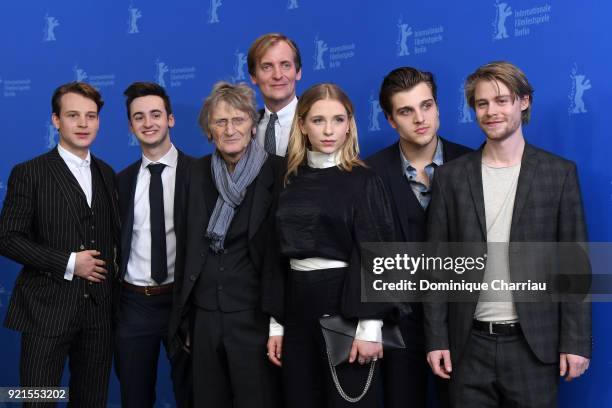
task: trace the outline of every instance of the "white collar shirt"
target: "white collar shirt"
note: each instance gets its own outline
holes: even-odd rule
[[[284,157],[286,154],[290,135],[291,127],[298,101],[295,96],[294,99],[286,106],[277,112],[278,119],[275,123],[276,155]],[[272,113],[266,105],[264,108],[264,115],[261,119],[257,127],[256,139],[262,148],[265,144],[265,132]]]
[[[167,267],[168,275],[166,281],[159,284],[167,284],[174,281],[174,273],[176,254],[176,239],[174,227],[174,203],[176,172],[178,161],[178,151],[172,144],[170,150],[161,158],[157,161],[152,161],[143,154],[140,168],[137,177],[134,195],[134,218],[130,252],[125,279],[129,283],[139,286],[152,286],[159,285],[151,278],[151,235],[149,189],[151,176],[147,166],[152,163],[158,163],[166,165],[161,175],[163,192],[166,237]]]

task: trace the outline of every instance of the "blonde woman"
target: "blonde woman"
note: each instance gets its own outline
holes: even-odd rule
[[[381,180],[360,161],[353,105],[345,94],[337,85],[326,83],[313,86],[300,97],[293,122],[287,157],[288,167],[276,217],[282,254],[289,259],[285,299],[284,327],[272,321],[268,350],[270,360],[283,368],[286,407],[378,407],[380,402],[378,377],[375,372],[370,389],[358,403],[348,403],[335,388],[318,319],[324,315],[340,315],[358,322],[349,362],[337,366],[337,377],[347,395],[356,396],[362,392],[369,374],[370,362],[383,357],[381,332],[383,315],[381,308],[360,302],[360,242],[391,241],[393,236],[392,216]]]

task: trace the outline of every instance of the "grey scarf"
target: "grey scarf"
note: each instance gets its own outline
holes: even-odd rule
[[[211,239],[210,248],[217,253],[224,249],[224,241],[230,224],[237,208],[244,199],[247,188],[257,176],[268,155],[252,138],[245,152],[236,165],[234,171],[230,173],[224,160],[217,150],[213,153],[211,165],[215,185],[219,195],[207,227],[206,236]]]

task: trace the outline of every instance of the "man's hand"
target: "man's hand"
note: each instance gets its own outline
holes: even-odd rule
[[[282,357],[282,346],[283,336],[270,336],[267,343],[267,355],[269,360],[275,365],[281,367],[282,363],[281,359]]]
[[[450,354],[450,350],[433,350],[427,354],[427,361],[434,375],[438,376],[444,379],[450,379],[450,374],[452,370],[452,366]]]
[[[354,339],[351,350],[349,356],[349,363],[353,363],[356,359],[360,365],[366,364],[373,360],[375,361],[378,359],[383,357],[383,352],[382,343],[377,342],[373,342]]]
[[[95,258],[100,255],[100,252],[95,250],[87,250],[76,253],[74,275],[75,275],[92,282],[101,282],[106,279],[107,270],[104,268],[105,262],[102,260]]]
[[[580,376],[585,373],[589,366],[590,359],[577,355],[564,353],[560,353],[560,376],[565,378],[566,381],[571,381],[571,380]]]

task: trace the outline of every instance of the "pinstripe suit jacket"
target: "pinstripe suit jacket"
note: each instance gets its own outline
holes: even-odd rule
[[[56,149],[14,167],[9,178],[7,192],[0,219],[0,254],[23,265],[14,287],[4,325],[8,328],[45,335],[57,335],[67,333],[79,312],[79,299],[85,294],[87,282],[81,279],[65,280],[64,276],[70,254],[84,249],[85,235],[84,227],[77,217],[77,204],[84,196],[78,183]],[[108,197],[112,197],[110,208],[114,247],[118,248],[119,222],[116,190],[113,170],[106,164],[92,155],[91,160],[92,172],[95,166],[99,169]],[[112,276],[104,282],[96,284],[109,286],[100,292],[110,295]],[[110,305],[110,296],[105,296],[104,301]],[[115,268],[107,267],[110,273]]]
[[[575,164],[526,143],[522,159],[511,224],[510,242],[587,242],[587,235],[580,191]],[[435,242],[485,242],[487,238],[481,169],[482,148],[452,161],[437,169],[428,216],[428,240]],[[526,341],[537,358],[546,363],[557,363],[561,352],[591,357],[591,308],[589,303],[517,303],[516,308]],[[453,362],[460,360],[470,334],[476,303],[424,303],[427,351],[450,349]],[[517,272],[519,260],[510,255],[510,277]]]

